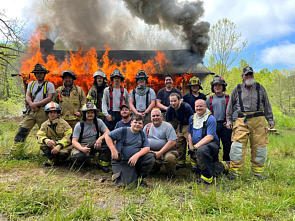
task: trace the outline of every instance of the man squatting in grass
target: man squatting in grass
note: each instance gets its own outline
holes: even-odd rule
[[[139,177],[140,185],[147,186],[143,179],[149,174],[153,167],[155,161],[155,157],[153,153],[150,153],[150,149],[149,142],[146,136],[142,131],[143,127],[143,116],[139,115],[135,115],[132,117],[131,126],[129,127],[122,127],[114,130],[107,134],[105,138],[107,144],[111,151],[112,159],[113,180],[115,184],[119,185],[122,184],[128,184],[136,182]],[[132,175],[134,179],[131,178]],[[116,145],[114,144],[116,141]]]
[[[96,161],[96,154],[99,153],[98,160],[98,164],[99,168],[105,172],[109,172],[108,168],[110,164],[111,157],[110,155],[110,151],[106,145],[103,141],[105,136],[109,131],[105,124],[101,119],[97,118],[97,110],[96,106],[92,103],[88,102],[81,108],[82,114],[82,121],[76,124],[73,134],[72,141],[73,148],[71,154],[71,158],[74,162],[76,161],[81,163],[88,162],[90,158],[94,158]]]
[[[151,152],[155,154],[156,162],[152,172],[158,172],[163,165],[168,176],[174,176],[176,167],[176,161],[179,155],[175,147],[177,136],[175,131],[171,124],[167,122],[163,121],[163,116],[160,109],[153,109],[151,112],[151,123],[149,123],[144,127],[144,131],[147,136],[150,146]]]
[[[72,129],[70,125],[66,121],[60,117],[61,110],[58,104],[54,102],[49,102],[45,107],[45,111],[48,116],[48,120],[43,123],[37,134],[38,143],[41,144],[40,149],[44,152],[44,156],[48,158],[48,161],[44,163],[44,166],[52,166],[57,163],[64,161],[69,157],[70,152],[72,148],[70,137],[72,133]]]
[[[201,99],[195,101],[195,109],[196,113],[190,117],[189,121],[188,136],[188,140],[192,165],[193,172],[201,175],[201,180],[207,184],[211,184],[213,182],[213,178],[219,175],[223,172],[225,172],[225,167],[227,170],[229,166],[224,162],[220,163],[218,158],[219,150],[219,141],[216,132],[216,120],[215,118],[206,107],[206,102]]]

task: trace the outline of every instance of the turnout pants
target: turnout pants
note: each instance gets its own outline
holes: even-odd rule
[[[45,157],[46,157],[50,160],[53,160],[55,162],[59,161],[60,162],[64,161],[69,157],[72,147],[71,145],[61,149],[58,154],[52,154],[51,151],[53,149],[45,145],[43,145],[39,147],[42,151]]]
[[[95,149],[94,146],[95,141],[89,145],[89,148],[91,148],[91,152],[88,154],[85,153],[75,148],[72,149],[70,158],[71,158],[72,161],[76,161],[80,163],[86,162],[90,160],[91,159],[97,160],[98,161],[98,165],[101,166],[105,167],[110,166],[111,158],[111,153],[105,142],[103,142],[101,147],[99,149]]]
[[[230,169],[231,173],[237,174],[241,174],[242,169],[244,166],[245,156],[248,139],[250,139],[251,158],[252,172],[255,174],[260,174],[264,172],[264,164],[266,160],[266,155],[267,151],[266,144],[268,143],[267,132],[265,126],[265,117],[263,116],[256,117],[245,119],[245,117],[237,119],[233,128],[232,137],[232,143],[230,153]],[[255,112],[250,112],[245,114],[245,115],[249,114],[253,114]]]
[[[232,130],[226,128],[225,124],[224,126],[224,121],[218,121],[216,131],[217,135],[221,141],[222,142],[223,150],[223,161],[230,161],[229,152],[230,154],[231,145],[232,141],[231,143]]]
[[[219,152],[219,146],[215,142],[211,142],[198,148],[197,150],[191,151],[191,159],[195,162],[198,169],[199,170],[195,172],[199,172],[201,176],[201,179],[208,183],[212,183],[213,179],[213,177],[217,177],[223,173],[224,171],[225,173],[225,167],[224,163],[219,162],[218,156]]]
[[[24,142],[28,135],[30,131],[34,126],[36,123],[38,126],[40,130],[40,128],[42,123],[46,121],[47,120],[47,116],[44,110],[44,107],[40,107],[38,111],[37,112],[33,111],[30,111],[30,113],[24,115],[24,117],[21,123],[18,131],[14,139],[15,142]]]

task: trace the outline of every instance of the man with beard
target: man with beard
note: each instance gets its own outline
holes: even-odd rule
[[[179,154],[179,156],[177,160],[176,169],[179,169],[185,167],[186,158],[187,142],[188,128],[189,120],[190,116],[194,113],[191,107],[188,103],[182,101],[179,94],[176,93],[172,93],[169,97],[170,101],[170,105],[167,110],[166,115],[166,121],[172,124],[177,134],[176,148]]]
[[[188,85],[191,91],[183,96],[183,101],[189,104],[194,111],[195,105],[195,101],[199,99],[202,99],[206,101],[206,97],[203,93],[199,92],[200,88],[201,90],[204,88],[202,88],[200,79],[198,77],[194,76],[189,80],[189,84]]]
[[[24,142],[28,135],[31,129],[32,129],[36,123],[40,129],[41,124],[47,120],[47,116],[44,110],[44,106],[52,100],[54,92],[55,92],[53,83],[45,81],[45,75],[49,72],[44,66],[40,64],[36,64],[32,72],[35,76],[37,80],[29,83],[27,88],[26,95],[26,102],[28,105],[24,118],[20,124],[20,127],[14,139],[14,144],[11,150],[15,150],[15,149],[19,143]]]
[[[128,106],[126,105],[122,105],[120,108],[120,112],[122,119],[118,122],[117,123],[115,127],[115,129],[122,127],[130,127],[131,123],[131,112]]]
[[[109,168],[111,157],[110,151],[107,146],[103,142],[105,136],[109,131],[105,124],[101,119],[97,118],[97,109],[95,105],[88,101],[81,109],[82,113],[82,121],[76,124],[72,137],[72,142],[73,148],[71,152],[71,158],[74,162],[76,161],[80,163],[88,162],[90,158],[95,158],[98,152],[98,164],[101,169],[105,172],[109,172]]]
[[[151,152],[155,154],[156,158],[156,162],[154,168],[154,173],[160,170],[161,166],[164,166],[168,176],[174,176],[176,167],[176,161],[179,155],[175,148],[177,137],[176,133],[174,129],[170,123],[163,121],[163,116],[160,109],[153,109],[151,112],[151,123],[149,123],[144,127],[144,131],[149,141],[150,145]]]
[[[155,105],[156,96],[155,91],[151,88],[147,86],[148,82],[148,78],[149,78],[145,71],[141,70],[136,74],[135,80],[136,78],[137,87],[130,92],[129,97],[129,105],[134,114],[139,115],[141,115],[144,119],[144,125],[150,121],[150,113],[152,109]]]
[[[73,129],[78,122],[79,122],[81,118],[81,114],[80,110],[82,107],[86,102],[86,96],[82,88],[74,84],[74,80],[76,80],[76,76],[75,73],[70,70],[66,70],[62,72],[62,77],[64,84],[58,88],[57,89],[56,91],[57,95],[56,102],[60,105],[62,112],[61,112],[63,120],[67,121],[72,128]]]
[[[104,120],[104,116],[102,112],[102,101],[104,89],[108,86],[107,83],[107,78],[105,74],[102,70],[98,69],[93,75],[94,81],[93,85],[89,91],[87,97],[87,101],[89,101],[91,102],[97,107],[98,111],[98,118]]]
[[[178,89],[173,87],[173,80],[171,75],[166,75],[164,79],[165,83],[165,88],[163,88],[159,90],[157,95],[156,106],[160,108],[164,114],[167,110],[169,105],[170,105],[169,97],[171,93],[177,93],[182,97],[181,93]]]
[[[272,109],[265,89],[262,85],[254,81],[254,73],[252,68],[248,66],[243,69],[242,75],[243,83],[236,86],[231,95],[228,105],[226,115],[227,121],[226,125],[228,129],[233,129],[232,136],[232,142],[230,154],[230,173],[228,177],[229,179],[233,179],[241,174],[244,164],[246,148],[248,139],[250,139],[252,174],[259,178],[264,179],[266,178],[262,175],[264,170],[264,164],[266,160],[266,151],[267,153],[266,145],[268,141],[265,125],[265,118],[268,122],[269,128],[273,128],[275,124],[273,117]],[[238,114],[238,117],[233,127],[233,110],[237,110]]]
[[[117,122],[121,120],[120,109],[121,106],[125,104],[126,106],[128,103],[128,93],[126,89],[121,86],[121,84],[124,80],[124,77],[119,69],[115,69],[111,75],[110,76],[110,80],[111,78],[112,85],[106,88],[105,88],[103,96],[102,105],[102,111],[105,117],[106,117],[105,122],[109,130],[113,130],[115,127]]]

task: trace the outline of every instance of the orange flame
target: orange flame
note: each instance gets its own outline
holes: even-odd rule
[[[22,60],[21,72],[25,75],[22,76],[27,79],[27,83],[35,79],[35,76],[31,72],[34,68],[35,64],[39,63],[45,66],[50,72],[46,75],[46,79],[54,84],[56,88],[63,84],[61,76],[62,71],[68,69],[73,71],[77,75],[77,79],[75,82],[78,86],[82,87],[86,94],[92,86],[93,82],[93,73],[99,69],[103,70],[109,79],[111,73],[117,68],[122,72],[125,78],[124,85],[129,91],[136,87],[135,76],[139,70],[145,70],[149,75],[149,84],[153,89],[157,90],[164,86],[164,79],[160,77],[157,73],[162,72],[169,63],[169,62],[164,53],[158,51],[156,56],[145,63],[139,60],[135,61],[130,60],[130,61],[125,60],[119,63],[117,63],[109,59],[108,55],[110,50],[110,47],[106,45],[104,54],[100,60],[98,60],[96,49],[92,47],[84,54],[81,49],[74,53],[71,50],[69,54],[63,61],[57,61],[54,55],[48,55],[45,61],[41,52],[39,44],[41,38],[44,38],[49,29],[48,26],[44,25],[35,31],[30,40],[30,46],[26,54]],[[174,86],[182,88],[183,80],[187,81],[191,75],[190,74],[175,78],[174,80]]]

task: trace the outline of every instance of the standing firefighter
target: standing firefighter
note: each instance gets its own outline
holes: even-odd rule
[[[49,102],[45,107],[45,111],[48,116],[48,120],[43,123],[41,127],[37,133],[38,143],[42,145],[40,148],[48,159],[49,160],[43,164],[46,166],[51,166],[59,161],[63,161],[67,159],[72,148],[71,143],[70,137],[72,133],[72,129],[70,125],[64,120],[60,118],[61,109],[58,104],[54,102]]]
[[[195,101],[199,99],[202,99],[206,101],[206,97],[203,93],[199,92],[200,88],[201,90],[204,88],[202,88],[200,79],[198,77],[194,76],[189,80],[189,84],[188,85],[191,91],[183,96],[183,101],[189,104],[194,111],[195,105]]]
[[[111,156],[110,151],[106,145],[104,141],[105,133],[106,135],[109,131],[104,123],[101,119],[97,118],[97,109],[95,105],[88,101],[81,109],[82,113],[82,121],[76,124],[73,134],[72,143],[74,148],[71,153],[71,159],[80,163],[89,162],[89,160],[95,158],[97,153],[99,154],[98,159],[98,165],[104,172],[108,172],[109,170],[108,168],[110,164]]]
[[[156,100],[156,96],[155,91],[151,88],[147,86],[148,80],[148,76],[145,71],[141,70],[136,74],[135,80],[136,78],[137,87],[134,89],[129,93],[129,105],[134,114],[139,115],[141,115],[144,119],[144,125],[148,123],[150,120],[150,113],[152,109],[155,105]]]
[[[74,84],[74,80],[76,80],[76,75],[70,70],[66,70],[62,72],[62,77],[64,84],[58,88],[57,87],[56,94],[57,92],[57,97],[56,99],[60,106],[62,110],[62,118],[68,122],[73,129],[78,121],[79,122],[81,118],[81,114],[80,110],[82,107],[86,102],[86,96],[82,88]]]
[[[45,81],[45,75],[49,72],[44,66],[40,64],[36,64],[32,73],[34,73],[37,80],[29,83],[27,88],[26,95],[26,103],[28,104],[24,118],[20,124],[20,127],[14,139],[15,145],[14,143],[13,149],[15,148],[17,143],[24,142],[28,135],[31,129],[32,129],[36,123],[40,129],[41,124],[47,120],[47,116],[44,110],[45,105],[52,100],[53,95],[55,91],[54,89],[54,85],[50,82]]]
[[[243,83],[236,86],[233,91],[230,98],[227,109],[227,129],[233,129],[232,136],[232,142],[230,154],[230,172],[229,179],[233,179],[240,175],[244,165],[245,155],[245,147],[246,149],[248,139],[250,138],[252,173],[259,178],[266,178],[262,175],[264,171],[264,164],[266,160],[266,151],[267,153],[266,145],[268,141],[265,125],[265,119],[267,119],[270,128],[274,128],[274,121],[271,107],[265,88],[260,84],[254,81],[254,75],[252,67],[244,67],[242,74]],[[233,127],[233,110],[237,110],[238,114],[238,117]]]
[[[87,101],[89,101],[91,102],[97,107],[98,111],[98,118],[104,120],[104,116],[102,112],[102,101],[104,90],[107,86],[107,78],[105,74],[102,70],[98,69],[93,75],[94,81],[93,85],[89,91],[87,97]]]
[[[122,81],[124,81],[124,77],[119,69],[115,69],[111,75],[110,77],[112,82],[112,85],[106,88],[105,89],[103,94],[102,107],[102,111],[106,119],[105,120],[106,126],[107,126],[109,130],[113,130],[115,127],[117,122],[121,121],[120,109],[123,105],[127,105],[128,103],[128,93],[126,89],[120,86]]]
[[[207,107],[211,112],[211,114],[215,117],[217,122],[217,126],[216,131],[217,135],[222,142],[223,148],[223,160],[226,161],[230,161],[229,155],[231,146],[231,138],[232,130],[226,128],[226,110],[229,100],[229,95],[224,93],[226,89],[227,84],[223,78],[217,75],[216,75],[211,83],[211,90],[214,94],[209,97],[206,101]]]

